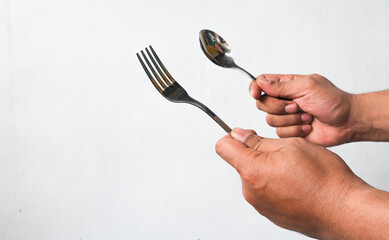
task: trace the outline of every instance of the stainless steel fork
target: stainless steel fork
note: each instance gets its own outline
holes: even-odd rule
[[[141,64],[152,83],[156,88],[164,97],[170,101],[180,103],[188,103],[193,105],[199,108],[209,115],[213,119],[228,133],[232,129],[225,123],[213,112],[205,105],[189,96],[185,89],[178,84],[170,74],[165,67],[151,46],[149,46],[151,54],[147,47],[145,50],[148,56],[152,63],[149,61],[145,53],[141,49],[141,53],[144,59],[147,64],[147,67],[138,53],[136,54]],[[154,79],[148,68],[150,69],[153,74],[155,78]],[[154,69],[155,68],[157,72]]]

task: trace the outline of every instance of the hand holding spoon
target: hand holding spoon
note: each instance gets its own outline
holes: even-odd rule
[[[222,67],[236,69],[241,71],[247,75],[253,80],[257,79],[251,74],[244,69],[238,66],[234,61],[231,51],[231,49],[228,44],[221,36],[214,32],[210,30],[202,30],[199,34],[200,46],[204,53],[211,61],[217,65]]]

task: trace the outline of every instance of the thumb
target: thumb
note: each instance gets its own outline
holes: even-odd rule
[[[303,96],[305,91],[304,90],[313,86],[308,83],[309,79],[302,75],[291,75],[269,74],[265,74],[257,77],[256,82],[264,92],[268,95],[281,98],[294,99],[299,98]]]
[[[274,152],[279,150],[282,146],[282,140],[265,138],[259,136],[255,134],[251,131],[238,128],[236,128],[231,131],[231,136],[235,139],[242,143],[247,147],[256,151],[264,153]]]
[[[266,152],[278,151],[280,149],[281,145],[278,139],[268,139],[257,136],[254,131],[239,129],[241,128],[235,128],[228,134],[217,142],[216,147],[216,151],[223,159],[240,172],[243,169],[252,163],[254,159]]]
[[[232,166],[240,172],[243,169],[250,163],[252,159],[257,157],[261,155],[261,153],[249,147],[244,143],[247,138],[253,138],[251,139],[257,138],[258,140],[262,139],[256,135],[254,131],[239,129],[235,129],[221,139],[216,143],[216,153]]]

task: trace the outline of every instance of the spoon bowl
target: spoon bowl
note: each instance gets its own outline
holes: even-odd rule
[[[236,69],[241,71],[247,75],[253,80],[257,79],[251,74],[236,64],[233,57],[230,46],[228,44],[222,37],[213,31],[204,29],[200,31],[199,36],[200,44],[201,48],[204,53],[208,58],[210,60],[217,65],[222,67]]]

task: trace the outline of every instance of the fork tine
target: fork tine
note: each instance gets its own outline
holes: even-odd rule
[[[167,77],[165,75],[161,70],[160,66],[158,65],[154,59],[154,58],[150,53],[148,49],[146,47],[146,51],[149,57],[153,63],[155,68],[156,68],[160,75],[163,79],[165,83],[169,86],[173,83],[173,81],[169,81]]]
[[[176,82],[175,81],[175,80],[170,74],[163,64],[154,50],[151,45],[149,46],[155,58],[165,73],[169,78],[172,83]]]
[[[151,74],[142,60],[139,54],[140,53],[135,54],[137,55],[138,59],[140,62],[142,66],[152,83],[157,89],[161,94],[163,91],[163,90],[155,80],[152,76]]]
[[[155,71],[153,67],[149,61],[147,57],[143,51],[144,50],[141,50],[141,54],[142,54],[147,64],[152,72],[154,76],[157,80],[163,89],[166,89],[168,87],[161,79]]]

